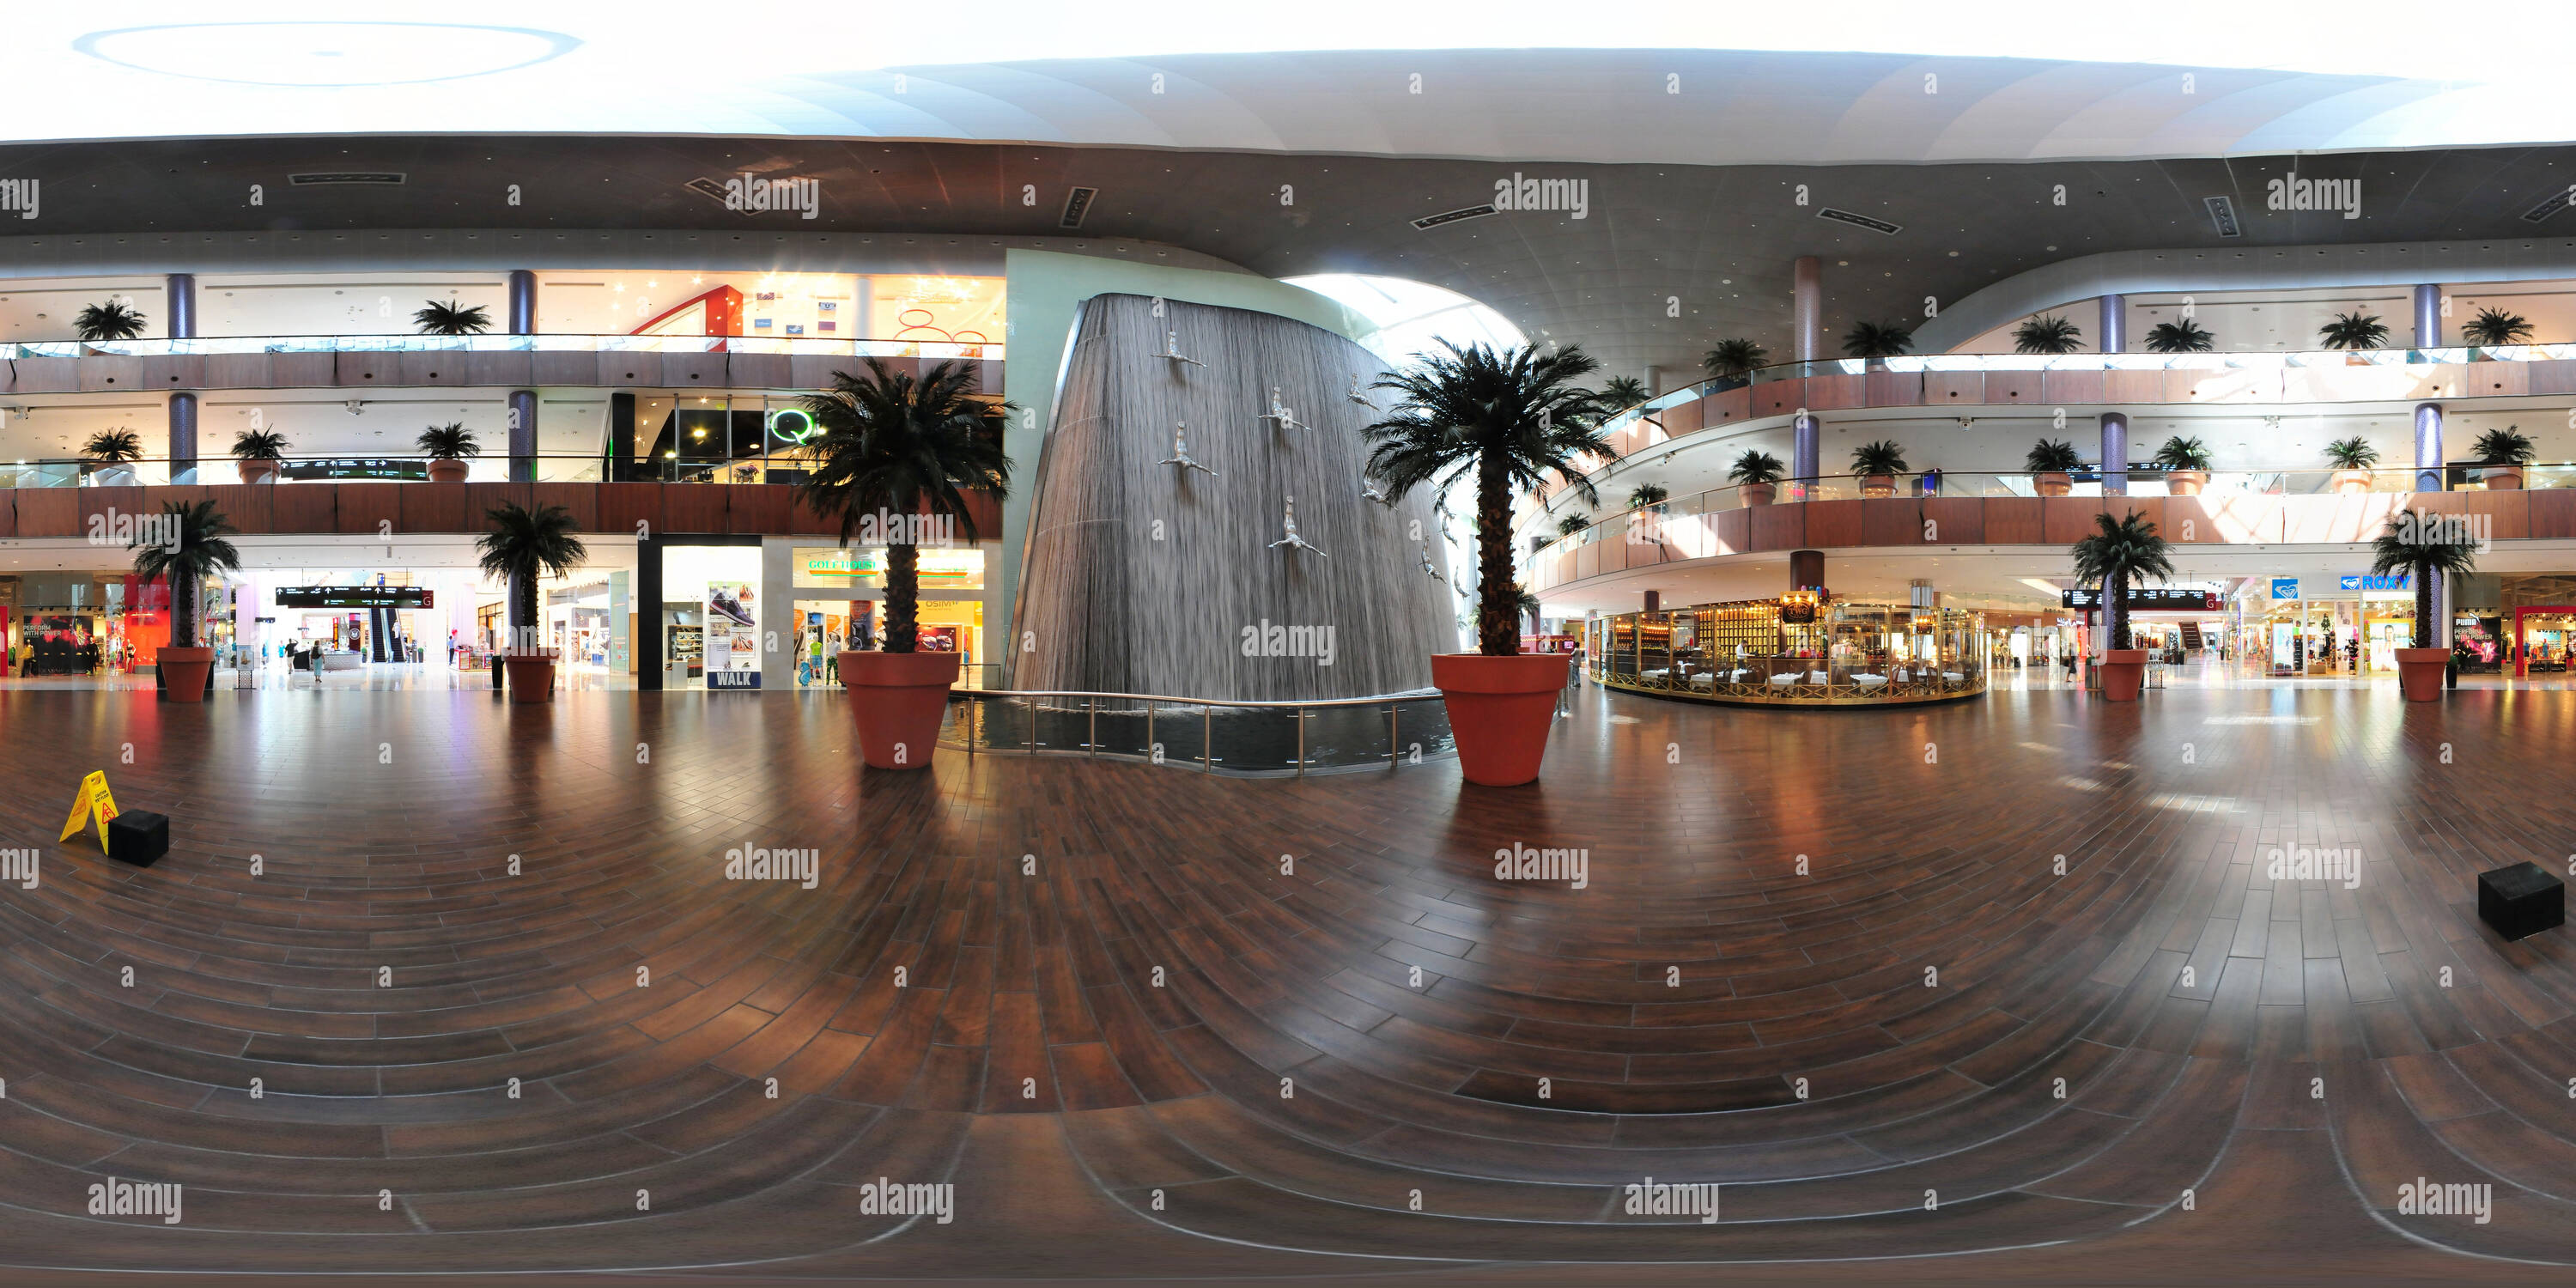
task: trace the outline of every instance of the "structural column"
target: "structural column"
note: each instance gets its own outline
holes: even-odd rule
[[[536,329],[536,278],[531,270],[513,270],[508,274],[507,289],[508,333],[514,335],[533,335]]]
[[[167,448],[169,481],[174,484],[194,484],[197,464],[196,436],[198,401],[193,391],[173,391],[168,406]],[[165,277],[165,297],[167,312],[167,335],[173,339],[188,339],[196,337],[196,285],[192,274],[174,273]]]
[[[1818,550],[1795,550],[1790,553],[1790,589],[1825,589],[1825,554]]]
[[[1821,262],[1818,256],[1800,256],[1793,262],[1793,305],[1795,360],[1802,362],[1814,361],[1824,356],[1821,311]]]
[[[1792,478],[1803,489],[1812,489],[1820,475],[1820,423],[1814,415],[1801,413],[1794,418],[1791,469]],[[1799,500],[1814,499],[1802,493]]]
[[[2419,284],[2413,288],[2414,345],[2417,349],[2440,347],[2443,342],[2440,309],[2440,287],[2436,284]]]
[[[2438,492],[2446,489],[2447,473],[2444,464],[2443,407],[2435,401],[2417,404],[2414,412],[2416,473],[2414,485],[2417,492]],[[2448,580],[2438,573],[2429,573],[2430,604],[2433,617],[2431,638],[2435,645],[2448,647],[2451,630],[2449,605],[2452,595]],[[2419,333],[2423,323],[2423,300],[2427,292],[2438,292],[2432,287],[2418,287]]]
[[[2099,322],[2100,351],[2107,354],[2125,352],[2126,337],[2125,322],[2125,297],[2117,294],[2107,294],[2099,298],[2100,317]]]
[[[2106,496],[2127,494],[2128,472],[2127,415],[2120,412],[2104,412],[2099,419],[2102,493]]]
[[[510,482],[532,482],[536,479],[537,411],[538,406],[536,392],[528,390],[513,390],[509,396],[509,424]]]

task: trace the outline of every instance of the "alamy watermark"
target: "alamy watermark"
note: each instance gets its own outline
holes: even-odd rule
[[[1318,667],[1332,667],[1336,655],[1335,628],[1331,625],[1291,625],[1275,624],[1264,618],[1256,625],[1247,625],[1241,629],[1240,653],[1245,657],[1313,659]]]
[[[819,212],[819,179],[809,178],[760,179],[745,173],[726,181],[724,203],[727,209],[748,213],[797,212],[806,220],[816,219]]]
[[[33,890],[39,886],[40,851],[34,848],[0,848],[0,885],[15,881],[22,889]]]
[[[40,181],[33,179],[0,179],[0,213],[15,212],[22,220],[31,220],[38,217],[40,206]]]
[[[1629,1184],[1624,1187],[1623,1212],[1633,1216],[1696,1216],[1702,1224],[1715,1224],[1719,1219],[1719,1185],[1715,1183],[1659,1183],[1648,1175],[1641,1184]]]
[[[957,544],[955,518],[949,515],[900,514],[881,507],[875,512],[859,516],[855,529],[855,543],[865,546],[902,546],[948,548]]]
[[[2477,1225],[2489,1224],[2492,1216],[2492,1185],[2488,1183],[2437,1184],[2420,1177],[2414,1181],[2402,1184],[2399,1189],[2398,1210],[2399,1215],[2451,1216],[2470,1216]]]
[[[1513,847],[1495,851],[1494,877],[1499,880],[1568,881],[1572,889],[1585,889],[1588,885],[1588,849],[1538,849],[1516,843]]]
[[[93,545],[109,545],[131,548],[157,546],[176,551],[181,543],[180,516],[164,512],[144,515],[125,514],[111,506],[88,518],[86,541]]]
[[[2360,213],[2361,187],[2359,179],[2303,179],[2292,169],[2285,178],[2271,179],[2267,185],[2266,208],[2272,211],[2339,211],[2346,220],[2358,219]]]
[[[2347,890],[2356,889],[2361,878],[2362,853],[2359,848],[2320,849],[2305,847],[2282,848],[2274,847],[2267,852],[2266,877],[2274,881],[2340,881]]]
[[[771,881],[795,881],[810,891],[818,886],[819,848],[754,848],[747,844],[725,851],[725,877],[730,880]]]
[[[2482,555],[2492,549],[2492,516],[2487,514],[2438,513],[2425,509],[2400,510],[2392,519],[2390,533],[2404,546],[2472,546]]]
[[[1496,179],[1493,205],[1497,211],[1556,211],[1569,213],[1571,218],[1584,219],[1589,215],[1588,179],[1545,179],[1526,177],[1516,170],[1511,177]]]
[[[937,1224],[951,1224],[954,1214],[954,1185],[947,1183],[925,1184],[899,1184],[880,1176],[876,1181],[859,1185],[861,1215],[932,1216]]]
[[[176,1183],[130,1182],[111,1176],[105,1182],[89,1184],[87,1214],[95,1216],[158,1216],[165,1225],[180,1223],[182,1210],[182,1184]]]

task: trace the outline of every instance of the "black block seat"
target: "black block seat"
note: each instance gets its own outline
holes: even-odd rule
[[[2564,924],[2564,882],[2535,863],[2523,862],[2481,873],[2478,879],[2478,908],[2480,919],[2511,942]]]
[[[117,861],[138,866],[150,866],[168,852],[169,821],[166,815],[148,811],[130,811],[119,814],[108,822],[108,856]]]

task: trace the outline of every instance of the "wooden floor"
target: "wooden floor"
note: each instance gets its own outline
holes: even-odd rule
[[[2306,1278],[2559,1283],[2576,1259],[2576,931],[2504,945],[2474,920],[2474,873],[2525,858],[2564,872],[2576,847],[2576,694],[2466,691],[2428,708],[2364,690],[2175,688],[2128,707],[2052,690],[1907,711],[1740,712],[1587,692],[1560,726],[1541,786],[1465,789],[1452,766],[1254,782],[1080,759],[941,756],[926,774],[862,772],[840,696],[568,693],[550,708],[508,708],[479,693],[247,693],[187,709],[114,692],[0,692],[1,845],[43,849],[38,888],[0,886],[0,1261],[31,1283],[71,1270],[672,1271],[685,1278],[1315,1278],[1448,1283],[1707,1282],[1706,1262],[1760,1262],[1729,1281],[2297,1282]],[[144,871],[53,840],[82,773],[105,768],[122,806],[172,814],[173,855]],[[88,1186],[109,1177],[184,1185],[183,1220],[85,1215]],[[1623,1185],[1721,1182],[1721,1223],[1624,1213]],[[1587,852],[1587,886],[1494,878],[1494,853],[1520,846]],[[953,1184],[954,1222],[862,1214],[864,1185]],[[2359,884],[2267,879],[2270,848],[2358,848]],[[817,884],[726,879],[727,849],[816,849]],[[2399,1215],[2401,1185],[2491,1185],[2491,1218]]]

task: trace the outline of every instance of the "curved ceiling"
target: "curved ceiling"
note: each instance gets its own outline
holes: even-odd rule
[[[2510,143],[2576,137],[2576,108],[2554,63],[2576,14],[2517,11],[2510,40],[2489,25],[2374,19],[2364,4],[2319,20],[2290,8],[2182,3],[2108,15],[1990,0],[1921,4],[1842,3],[1824,14],[1788,6],[1592,5],[1577,20],[1539,0],[1481,0],[1467,22],[1453,8],[1312,0],[1291,24],[1266,11],[1180,0],[1124,0],[1113,12],[1030,0],[991,0],[970,9],[730,3],[719,14],[671,0],[616,6],[476,1],[371,7],[362,21],[311,3],[247,0],[219,12],[157,0],[114,9],[30,5],[11,15],[10,102],[0,139],[35,140],[424,132],[694,134],[920,139],[1549,161],[1715,164],[2114,159]]]

